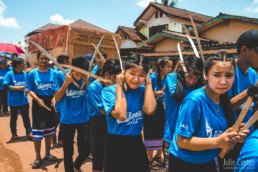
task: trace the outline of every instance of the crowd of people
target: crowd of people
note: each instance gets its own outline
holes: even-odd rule
[[[13,139],[17,139],[16,125],[18,113],[20,112],[28,138],[33,138],[35,150],[35,159],[31,168],[38,168],[42,165],[41,142],[44,137],[46,147],[43,159],[47,161],[55,161],[59,158],[50,153],[51,141],[56,141],[63,146],[64,158],[64,167],[66,172],[79,172],[87,157],[92,153],[92,172],[149,172],[153,170],[159,170],[162,166],[166,167],[168,172],[185,171],[258,171],[258,129],[257,122],[249,129],[244,128],[245,123],[251,118],[257,109],[258,93],[257,77],[258,63],[258,30],[251,30],[242,34],[237,41],[237,47],[238,57],[236,58],[222,50],[212,54],[203,61],[199,58],[194,56],[185,57],[184,61],[180,61],[180,68],[172,74],[173,62],[169,57],[160,57],[157,62],[156,71],[150,74],[150,65],[147,58],[137,53],[131,52],[124,62],[122,70],[119,59],[108,57],[104,52],[105,64],[97,55],[94,68],[89,65],[92,59],[92,55],[79,56],[72,58],[71,65],[103,78],[99,80],[81,73],[77,70],[65,69],[67,75],[56,67],[44,53],[38,52],[37,57],[37,67],[31,70],[24,71],[24,61],[20,58],[16,58],[12,62],[10,67],[3,58],[0,62],[0,105],[3,113],[7,114],[10,106],[10,127]],[[254,100],[237,132],[232,128],[249,96]],[[60,54],[57,58],[58,64],[69,64],[69,56]],[[78,156],[73,161],[74,147],[74,137],[77,132],[77,138]],[[32,97],[32,121],[30,123],[28,95]],[[229,150],[224,158],[218,157],[222,149]],[[56,138],[56,129],[59,124],[59,132]],[[181,70],[184,65],[187,72]]]

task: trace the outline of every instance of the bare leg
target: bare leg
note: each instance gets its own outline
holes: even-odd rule
[[[150,163],[151,169],[156,170],[160,169],[159,168],[157,165],[157,163],[153,161],[153,150],[148,150],[150,151],[147,151],[148,158]]]
[[[34,146],[36,154],[36,160],[41,160],[40,152],[41,148],[41,140],[34,140]]]
[[[153,161],[153,150],[148,150],[150,151],[147,151],[148,158],[150,162]]]
[[[161,158],[161,156],[163,152],[163,150],[161,149],[159,150],[157,150],[156,157],[159,158],[158,162],[162,164],[164,163],[164,159]]]
[[[45,156],[46,158],[49,157],[50,153],[51,144],[52,138],[52,136],[50,137],[45,138]]]

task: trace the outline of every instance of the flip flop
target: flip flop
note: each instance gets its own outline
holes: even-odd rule
[[[44,157],[44,160],[53,162],[57,161],[57,157],[56,157],[53,155],[49,155],[48,157]]]
[[[41,160],[35,160],[32,165],[32,169],[38,169],[41,165]]]

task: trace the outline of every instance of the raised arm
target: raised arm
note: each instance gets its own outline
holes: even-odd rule
[[[144,103],[142,108],[143,112],[147,114],[147,115],[151,115],[155,112],[157,104],[156,103],[155,97],[153,92],[152,85],[149,73],[148,72],[145,83],[145,88]]]
[[[126,120],[127,110],[127,104],[125,95],[123,89],[124,75],[125,72],[123,70],[123,72],[116,76],[116,100],[114,108],[111,111],[111,115],[117,119],[121,121],[125,121]]]
[[[66,76],[65,81],[61,87],[55,94],[55,100],[59,102],[64,96],[69,85],[73,82],[73,77],[72,79],[71,73],[68,73]]]

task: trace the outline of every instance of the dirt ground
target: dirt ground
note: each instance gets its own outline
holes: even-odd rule
[[[64,172],[63,153],[63,148],[55,144],[51,147],[51,154],[55,155],[59,159],[56,163],[44,161],[39,169],[31,169],[31,165],[35,159],[34,145],[33,142],[27,139],[21,116],[18,116],[17,125],[17,133],[20,139],[11,140],[11,133],[9,125],[10,123],[10,115],[1,115],[0,118],[0,172],[40,172],[44,171],[51,172]],[[85,172],[90,172],[92,169],[92,163],[89,161],[82,165],[81,169]],[[43,140],[42,142],[41,153],[41,157],[44,158],[45,145]],[[78,155],[77,150],[76,141],[74,147],[74,159]],[[162,169],[154,172],[165,172],[165,168]],[[30,120],[31,118],[31,105],[30,107]],[[31,99],[30,100],[31,103]]]

